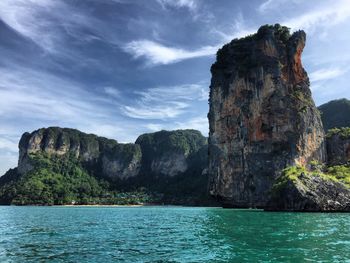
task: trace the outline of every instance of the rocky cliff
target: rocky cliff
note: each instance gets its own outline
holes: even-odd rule
[[[101,175],[113,179],[123,179],[136,176],[139,172],[141,161],[141,150],[139,145],[131,144],[121,144],[114,140],[108,139],[91,134],[86,134],[77,130],[57,127],[51,127],[46,129],[40,129],[33,132],[23,134],[19,143],[19,151],[18,172],[23,175],[27,173],[34,168],[32,162],[31,156],[38,154],[49,156],[67,156],[79,160],[85,168],[101,171]]]
[[[207,165],[207,140],[199,131],[191,130],[163,131],[141,135],[134,144],[121,144],[116,141],[90,134],[86,134],[77,130],[57,127],[50,127],[23,134],[19,144],[19,156],[18,167],[7,172],[0,180],[0,204],[52,204],[89,203],[126,204],[144,202],[190,205],[208,204],[207,187],[207,176],[205,172]]]
[[[330,165],[342,165],[347,164],[350,160],[350,128],[335,128],[328,131],[326,140],[327,144],[327,163]]]
[[[308,211],[317,212],[350,211],[350,190],[349,185],[347,185],[339,179],[329,174],[323,174],[320,170],[314,173],[310,173],[300,168],[289,167],[289,170],[295,168],[296,172],[293,176],[282,175],[277,181],[273,187],[271,193],[271,198],[266,205],[265,210],[274,211]]]
[[[333,128],[350,127],[350,100],[343,98],[344,99],[334,100],[330,101],[318,107],[321,113],[321,116],[323,124],[325,131],[329,131],[328,130]]]
[[[141,147],[143,157],[142,162],[142,170],[145,172],[160,176],[168,176],[172,177],[182,173],[186,172],[191,164],[191,157],[197,153],[202,147],[206,147],[207,143],[207,139],[201,135],[200,131],[190,130],[180,130],[172,132],[164,131],[140,135],[135,143]]]
[[[278,25],[274,26],[262,26],[256,34],[240,39],[236,39],[221,48],[217,54],[217,60],[211,67],[212,76],[209,101],[210,107],[208,116],[210,132],[209,137],[209,161],[210,193],[221,201],[224,205],[234,207],[264,207],[269,197],[269,192],[275,179],[281,175],[281,171],[287,166],[298,165],[305,165],[311,160],[325,161],[325,151],[324,134],[320,116],[311,96],[308,77],[301,63],[301,57],[307,35],[302,31],[297,31],[291,35],[288,28]]]
[[[315,212],[350,211],[350,200],[349,175],[346,176],[339,174],[339,168],[330,168],[324,172],[319,170],[309,172],[304,167],[290,167],[285,169],[281,177],[277,179],[271,190],[271,197],[264,210],[275,211],[310,211]],[[346,173],[349,173],[349,168],[342,167],[342,173],[346,168]]]
[[[139,185],[157,192],[162,192],[164,202],[173,204],[202,205],[213,204],[209,198],[207,192],[207,183],[208,179],[206,171],[208,158],[207,138],[201,135],[200,131],[192,130],[177,130],[175,131],[161,131],[153,133],[144,134],[138,137],[135,143],[140,145],[142,152],[142,163],[139,177],[133,180],[133,185]]]

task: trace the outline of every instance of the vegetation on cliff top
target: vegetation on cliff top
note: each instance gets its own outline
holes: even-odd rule
[[[321,116],[324,128],[327,131],[333,128],[350,127],[350,100],[344,99],[340,99],[338,100],[334,100],[319,106],[319,110],[321,111]]]
[[[173,151],[183,153],[186,155],[188,155],[193,152],[197,152],[201,147],[207,143],[206,138],[198,131],[188,129],[190,130],[185,130],[167,131],[163,130],[158,132],[144,134],[138,137],[135,143],[141,145],[145,155],[152,154],[157,154],[155,155],[163,154],[166,152]]]
[[[7,180],[0,189],[0,204],[29,205],[54,205],[77,204],[138,204],[148,202],[152,199],[149,194],[141,191],[136,191],[124,193],[113,191],[108,182],[90,175],[80,164],[78,160],[71,156],[58,157],[41,154],[33,154],[31,157],[33,163],[34,169],[27,174],[16,179],[18,180]]]
[[[16,169],[12,169],[0,178],[0,204],[33,205],[89,204],[130,204],[153,203],[182,204],[202,204],[209,199],[206,192],[207,176],[201,174],[207,163],[207,140],[199,131],[192,130],[164,131],[140,136],[138,140],[139,144],[119,144],[114,141],[92,135],[87,135],[75,130],[51,127],[47,131],[43,129],[38,130],[31,134],[27,133],[23,136],[20,145],[34,169],[21,176]],[[184,154],[189,162],[189,166],[185,172],[173,177],[154,175],[151,171],[144,168],[139,175],[125,179],[111,178],[101,174],[101,163],[98,155],[103,149],[103,155],[119,162],[126,163],[130,162],[132,158],[141,159],[142,157],[140,144],[146,147],[149,164],[157,156],[161,158],[174,153]],[[60,149],[62,136],[70,145],[77,143],[86,147],[87,153],[98,153],[92,161],[85,161],[76,157],[76,147],[70,148],[64,155],[57,155],[53,150]],[[30,137],[37,134],[43,138],[39,143],[41,151],[28,155],[27,149]],[[46,153],[45,148],[49,144],[52,148]],[[94,142],[98,142],[97,147]]]
[[[327,138],[330,138],[337,135],[341,137],[343,139],[349,139],[350,137],[350,128],[348,127],[342,127],[340,128],[335,128],[329,129],[326,135]]]
[[[257,33],[249,35],[245,37],[238,39],[234,39],[229,43],[225,45],[217,51],[216,58],[216,63],[212,66],[219,67],[225,65],[231,64],[236,61],[237,67],[239,64],[239,71],[242,75],[248,70],[254,68],[257,64],[256,59],[250,53],[251,49],[250,48],[251,42],[264,38],[268,34],[272,33],[275,38],[279,40],[283,43],[287,42],[291,36],[290,32],[290,28],[283,26],[279,24],[273,25],[265,25],[260,27]]]
[[[343,184],[350,189],[350,164],[344,165],[340,165],[325,167],[317,162],[311,162],[310,164],[311,168],[309,169],[303,166],[291,166],[286,168],[282,171],[282,175],[278,178],[276,180],[270,192],[274,195],[280,192],[289,182],[294,184],[301,183],[302,185],[302,177],[309,177],[316,176],[320,177],[325,180],[330,180],[335,182],[339,182]]]

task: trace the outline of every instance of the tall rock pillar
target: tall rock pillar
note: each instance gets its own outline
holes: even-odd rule
[[[276,24],[275,26],[262,26],[256,34],[240,39],[235,39],[221,48],[217,54],[217,60],[211,67],[212,77],[210,91],[210,109],[208,114],[210,131],[209,138],[209,159],[210,193],[221,201],[224,205],[234,207],[264,207],[267,201],[270,189],[274,181],[285,167],[292,165],[306,165],[310,160],[325,161],[325,154],[324,133],[319,113],[313,101],[309,87],[309,80],[301,62],[301,55],[305,45],[306,35],[304,31],[298,31],[291,35],[288,28]]]

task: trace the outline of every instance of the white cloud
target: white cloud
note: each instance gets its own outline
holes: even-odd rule
[[[130,54],[136,59],[142,57],[146,59],[148,65],[167,64],[175,63],[186,59],[195,58],[214,55],[219,47],[220,46],[205,46],[195,50],[187,50],[179,48],[172,47],[168,47],[153,41],[145,40],[140,40],[138,41],[133,41],[126,44],[123,48],[124,51]]]
[[[124,106],[122,109],[125,115],[132,118],[145,119],[164,119],[173,118],[183,113],[184,113],[184,109],[188,107],[188,104],[176,102],[168,102],[167,105],[150,105],[152,104],[143,105],[139,103],[136,107],[130,106]]]
[[[18,142],[17,143],[16,138],[14,139],[9,139],[8,136],[5,136],[0,134],[0,150],[4,150],[14,152],[16,153],[17,152],[17,148]],[[1,173],[0,175],[1,177]]]
[[[133,106],[122,106],[121,108],[125,115],[129,117],[143,119],[165,119],[174,118],[186,112],[185,109],[190,108],[192,101],[202,101],[208,99],[208,92],[201,84],[191,84],[187,85],[183,85],[168,87],[161,87],[151,88],[145,91],[134,92],[139,98],[133,103]]]
[[[269,11],[274,11],[277,9],[281,8],[281,6],[286,6],[287,3],[289,6],[293,4],[301,3],[304,0],[268,0],[259,5],[257,9],[258,11],[263,13]]]
[[[188,120],[184,122],[176,122],[175,125],[175,129],[192,129],[199,130],[204,136],[208,136],[209,125],[207,117],[199,116],[200,117],[195,117]]]
[[[113,87],[111,87],[107,86],[109,87],[104,87],[104,91],[106,94],[115,98],[119,98],[121,95],[119,90]]]
[[[17,152],[17,147],[15,143],[11,143],[1,134],[14,134],[16,139],[12,142],[18,142],[20,132],[29,131],[44,126],[60,126],[76,128],[86,132],[90,132],[99,135],[125,140],[133,140],[137,135],[137,129],[132,125],[123,120],[124,126],[120,125],[120,119],[117,111],[118,105],[115,99],[101,98],[97,95],[86,90],[77,83],[56,77],[46,72],[31,70],[19,67],[0,68],[0,96],[1,100],[0,109],[0,148],[6,147]],[[14,124],[8,120],[9,115],[12,121],[18,119],[22,121]]]
[[[320,69],[311,73],[310,74],[310,78],[311,82],[323,81],[324,80],[333,79],[340,76],[344,74],[348,71],[346,68],[327,68],[325,69]]]
[[[0,16],[3,21],[9,26],[19,33],[26,37],[30,39],[37,44],[47,50],[54,50],[54,46],[55,38],[53,33],[52,35],[52,30],[47,30],[53,26],[48,20],[43,19],[39,16],[42,12],[46,12],[53,9],[59,4],[58,1],[42,0],[37,1],[29,0],[2,0],[0,3]],[[46,30],[47,34],[43,34]]]
[[[195,10],[197,7],[197,1],[193,0],[157,0],[161,5],[164,9],[165,8],[168,6],[178,8],[183,8],[183,7],[187,8],[191,11]]]
[[[308,11],[301,15],[295,17],[291,19],[285,21],[281,24],[291,27],[294,30],[303,29],[308,30],[312,30],[316,28],[323,28],[323,30],[343,22],[350,18],[350,1],[346,0],[336,0],[329,3],[325,5],[321,5],[317,8],[315,8],[311,11]]]
[[[8,150],[2,151],[0,148],[0,161],[1,159],[0,168],[0,176],[4,175],[7,170],[11,168],[13,168],[17,166],[18,158],[18,153],[15,153],[11,151],[6,151]]]
[[[24,37],[30,40],[42,49],[45,53],[62,56],[68,59],[74,58],[78,61],[84,59],[68,47],[71,44],[67,40],[68,36],[73,38],[77,41],[84,41],[88,42],[100,39],[100,32],[101,25],[98,26],[99,21],[85,13],[80,9],[75,8],[74,6],[67,2],[52,0],[0,0],[0,19],[15,31]],[[82,31],[86,28],[86,32]]]

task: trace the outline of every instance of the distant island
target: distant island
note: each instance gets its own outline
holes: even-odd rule
[[[211,68],[212,76],[209,101],[209,138],[204,137],[198,130],[161,131],[142,135],[133,143],[125,144],[109,139],[67,128],[50,127],[23,134],[19,144],[19,156],[18,167],[10,170],[0,178],[0,205],[26,205],[165,204],[205,206],[218,205],[235,208],[261,208],[271,211],[350,211],[350,127],[350,100],[343,99],[329,102],[317,108],[312,98],[308,76],[302,65],[301,56],[306,40],[306,32],[300,31],[291,34],[287,27],[277,24],[262,26],[257,33],[228,43],[218,51],[216,61]]]
[[[91,134],[86,134],[77,130],[57,127],[50,127],[23,134],[19,144],[19,160],[17,168],[9,170],[4,176],[0,177],[0,203],[18,205],[66,205],[74,204],[78,205],[105,204],[109,205],[154,204],[210,205],[214,202],[207,196],[207,140],[199,131],[191,130],[163,131],[141,135],[134,144],[123,144],[116,141]]]

